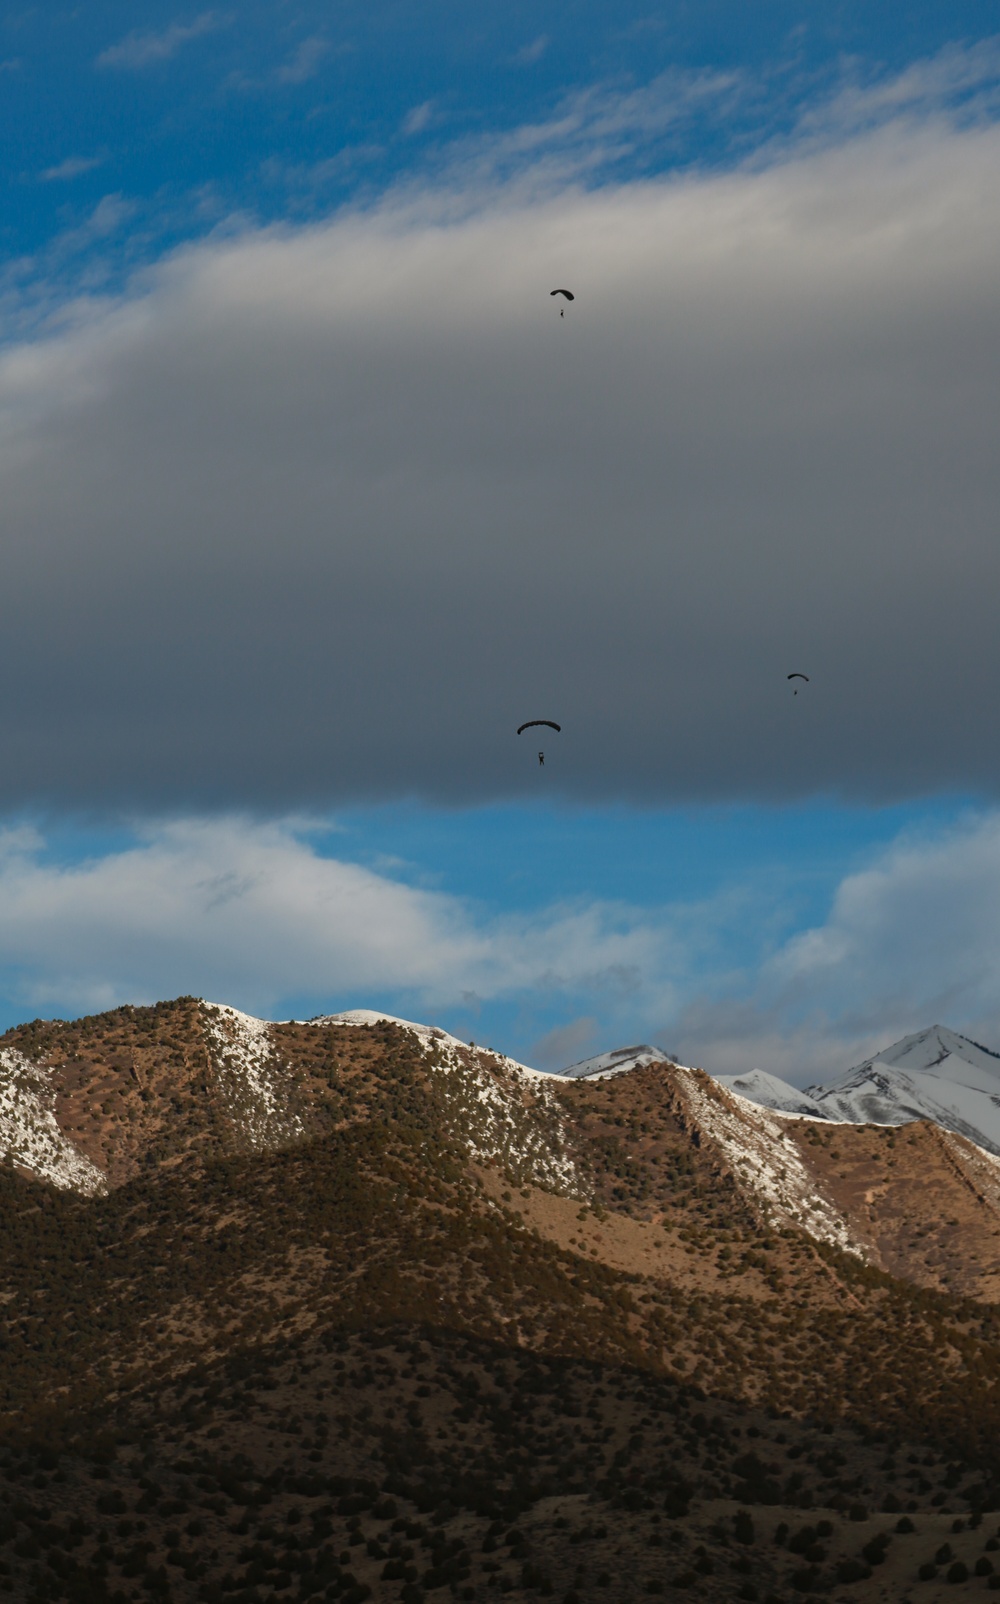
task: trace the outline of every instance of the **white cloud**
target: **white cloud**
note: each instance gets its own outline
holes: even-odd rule
[[[289,993],[349,1003],[361,991],[409,992],[426,1008],[541,990],[545,996],[582,989],[611,1003],[637,1000],[661,967],[662,936],[635,911],[607,905],[542,909],[534,916],[494,918],[453,896],[411,887],[381,872],[316,853],[308,825],[226,819],[190,819],[146,827],[133,845],[75,865],[53,862],[42,835],[25,827],[0,834],[0,961],[22,1006],[88,1009],[191,991],[264,1012]]]
[[[83,157],[79,156],[71,156],[41,172],[40,176],[43,181],[47,182],[71,180],[93,170],[102,164],[104,158],[100,156]]]
[[[226,25],[229,19],[214,11],[201,13],[189,23],[175,23],[159,33],[145,32],[133,32],[120,42],[105,49],[96,59],[99,67],[138,70],[155,63],[169,60],[186,44]]]
[[[904,836],[839,885],[825,921],[774,946],[766,930],[767,899],[735,884],[709,900],[650,909],[583,900],[505,915],[458,896],[407,884],[388,863],[377,869],[317,850],[317,827],[296,819],[264,823],[240,817],[188,818],[143,827],[130,845],[77,864],[60,861],[40,831],[24,827],[0,833],[0,970],[6,995],[17,1008],[72,1013],[192,991],[268,1015],[287,997],[314,998],[316,1008],[351,1006],[372,997],[432,1021],[444,1014],[477,1019],[483,1009],[503,1003],[522,1021],[564,1013],[565,1022],[534,1041],[527,1060],[548,1069],[625,1042],[652,1040],[717,1073],[740,1072],[757,1065],[799,1084],[833,1076],[904,1034],[934,1022],[947,1023],[996,1048],[1000,1044],[1000,814],[991,811],[922,839]],[[747,954],[739,971],[725,957],[736,945]]]
[[[279,68],[276,73],[277,82],[293,85],[302,83],[315,76],[323,59],[328,55],[330,48],[329,43],[320,36],[311,36],[300,43],[288,62]]]
[[[403,120],[402,127],[404,134],[412,136],[425,131],[432,121],[434,114],[434,100],[428,100],[411,109]]]
[[[801,1085],[841,1072],[902,1036],[939,1022],[1000,1048],[1000,814],[992,811],[969,817],[945,831],[919,836],[905,834],[862,870],[847,875],[838,888],[825,921],[792,937],[731,988],[718,987],[716,995],[689,1002],[682,1012],[681,1030],[702,1064],[718,1072],[739,1072],[757,1065]]]
[[[887,1014],[910,1019],[916,1007],[938,1018],[987,1021],[994,1032],[1000,1027],[1000,816],[993,812],[962,824],[937,839],[901,839],[875,864],[844,879],[824,925],[796,936],[773,962],[769,978],[792,1006],[801,997],[861,1030]]]
[[[542,34],[516,52],[513,60],[518,65],[531,65],[539,61],[546,51],[550,40],[547,35]]]

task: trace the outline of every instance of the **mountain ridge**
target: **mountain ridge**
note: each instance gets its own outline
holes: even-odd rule
[[[1000,1162],[926,1120],[891,1129],[782,1117],[730,1093],[702,1071],[659,1059],[610,1076],[549,1077],[440,1032],[367,1013],[272,1023],[186,997],[69,1022],[35,1021],[0,1038],[0,1090],[8,1061],[34,1097],[32,1117],[100,1172],[100,1187],[49,1171],[15,1120],[22,1148],[0,1167],[0,1589],[29,1604],[127,1604],[132,1595],[181,1604],[255,1604],[274,1596],[410,1604],[443,1588],[470,1604],[569,1596],[629,1604],[637,1591],[689,1591],[713,1604],[839,1589],[872,1604],[891,1586],[901,1598],[945,1541],[969,1571],[982,1557],[984,1512],[1000,1505],[1000,1255]]]
[[[873,1055],[829,1085],[811,1085],[803,1092],[758,1069],[740,1076],[717,1076],[718,1082],[742,1097],[778,1112],[843,1123],[897,1126],[925,1119],[971,1141],[988,1152],[1000,1157],[1000,1055],[945,1027],[934,1025],[905,1037]]]

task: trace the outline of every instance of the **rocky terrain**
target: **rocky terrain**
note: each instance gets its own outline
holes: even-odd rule
[[[547,1077],[436,1031],[362,1014],[274,1026],[192,998],[75,1021],[19,1026],[0,1041],[0,1190],[5,1228],[0,1244],[0,1593],[32,1599],[361,1599],[633,1599],[637,1593],[780,1602],[814,1591],[838,1598],[930,1598],[991,1589],[1000,1505],[998,1162],[968,1140],[920,1120],[898,1128],[783,1117],[734,1095],[699,1071],[655,1060],[599,1077]]]

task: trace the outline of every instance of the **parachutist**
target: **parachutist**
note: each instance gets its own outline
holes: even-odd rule
[[[539,751],[538,758],[540,766],[544,766],[544,760],[545,762],[544,753],[545,752]]]

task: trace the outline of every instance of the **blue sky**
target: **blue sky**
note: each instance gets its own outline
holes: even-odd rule
[[[936,1018],[1000,1042],[993,705],[998,314],[1000,44],[986,6],[690,6],[157,5],[6,9],[0,16],[0,641],[3,849],[0,859],[0,1023],[192,990],[268,1014],[368,1005],[429,1018],[547,1067],[644,1037],[721,1071],[761,1065],[802,1082]],[[512,729],[543,712],[564,722],[541,772]],[[579,297],[559,324],[546,291],[571,281]],[[785,674],[805,664],[811,679],[793,701]]]

